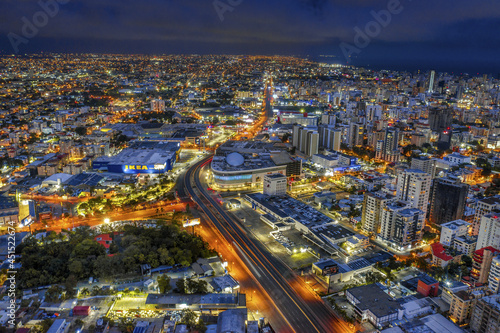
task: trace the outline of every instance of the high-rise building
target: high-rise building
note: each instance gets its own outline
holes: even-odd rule
[[[151,101],[151,110],[157,112],[161,112],[165,111],[165,101],[160,99],[155,99]]]
[[[300,129],[303,127],[300,125],[295,124],[297,125],[293,125],[292,138],[292,145],[298,149],[299,149],[300,135]]]
[[[318,127],[319,137],[319,143],[321,148],[333,150],[338,151],[340,150],[340,146],[342,133],[340,129],[336,129],[333,125],[322,125]]]
[[[431,70],[429,80],[429,85],[428,92],[430,93],[434,92],[434,87],[435,75],[435,71],[433,70]]]
[[[395,212],[395,217],[389,222],[394,224],[390,226],[390,230],[393,231],[392,237],[388,241],[396,248],[400,250],[411,248],[411,244],[421,239],[422,233],[421,233],[424,226],[425,217],[425,213],[419,209],[415,208],[405,208]]]
[[[488,280],[488,288],[493,292],[497,294],[500,292],[500,254],[492,259]]]
[[[481,217],[480,228],[478,236],[477,249],[482,248],[490,246],[496,248],[500,248],[500,215],[493,213],[487,214]]]
[[[305,148],[305,151],[304,151],[307,156],[311,156],[315,154],[318,154],[319,146],[319,133],[316,131],[308,131],[307,134],[307,140]]]
[[[408,208],[408,206],[405,202],[392,200],[384,203],[384,205],[381,210],[379,217],[380,228],[378,229],[377,238],[382,241],[389,243],[391,243],[394,237],[395,233],[395,229],[398,212]]]
[[[476,203],[475,212],[474,218],[471,231],[472,235],[478,235],[481,221],[481,217],[494,211],[500,210],[500,197],[489,197],[484,199],[480,200]]]
[[[500,250],[497,249],[490,246],[478,249],[479,250],[474,251],[473,258],[473,263],[471,273],[471,277],[472,281],[476,284],[485,284],[488,280],[491,265],[493,258],[499,254]]]
[[[395,200],[395,197],[391,195],[379,192],[374,193],[366,192],[364,196],[361,218],[362,228],[365,232],[372,233],[380,233],[380,226],[381,216],[383,209],[387,203]]]
[[[434,107],[429,109],[428,114],[429,125],[431,130],[435,132],[441,132],[448,129],[451,126],[453,117],[453,109],[443,108]]]
[[[359,146],[363,145],[364,137],[364,124],[352,121],[350,122],[349,131],[348,146],[350,147]]]
[[[466,203],[467,195],[469,189],[469,185],[462,183],[459,178],[440,178],[433,181],[431,196],[431,203],[429,219],[433,223],[440,224],[460,219],[462,219]]]
[[[470,325],[470,331],[473,333],[496,333],[500,332],[500,295],[493,295],[484,297],[478,301],[474,307],[471,318]]]
[[[390,162],[399,162],[400,152],[398,148],[399,136],[399,129],[395,128],[387,128],[385,132],[384,140],[382,141],[382,145],[380,148],[380,143],[377,143],[376,152],[376,158],[384,160]]]
[[[417,169],[421,170],[430,175],[431,175],[431,179],[435,177],[435,160],[430,158],[426,156],[420,155],[420,156],[412,158],[411,163],[411,169]]]
[[[263,181],[263,193],[272,196],[285,196],[287,191],[287,178],[285,175],[278,173],[270,174],[264,176]]]
[[[311,156],[318,153],[320,141],[319,140],[319,134],[317,131],[317,127],[305,127],[298,125],[294,125],[292,135],[292,142],[293,146],[301,152],[309,156]]]
[[[429,198],[431,181],[430,175],[429,175],[421,170],[415,169],[408,169],[398,174],[397,185],[397,192],[396,196],[398,200],[401,200],[409,203],[412,208],[416,208],[422,210],[426,215]]]

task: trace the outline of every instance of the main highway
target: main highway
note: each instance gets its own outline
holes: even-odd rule
[[[211,156],[193,165],[185,174],[182,181],[185,189],[185,195],[189,195],[207,217],[211,225],[218,233],[224,237],[229,244],[234,244],[233,249],[256,281],[262,288],[280,315],[270,319],[271,325],[279,327],[278,332],[296,332],[300,333],[327,332],[353,332],[346,323],[337,317],[331,309],[316,295],[311,292],[300,278],[287,266],[280,260],[268,252],[260,242],[256,240],[233,219],[208,193],[206,185],[202,183],[200,175],[201,169],[211,162]],[[195,187],[191,184],[194,180]]]

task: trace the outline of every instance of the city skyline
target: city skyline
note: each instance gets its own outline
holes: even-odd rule
[[[46,0],[42,1],[4,1],[0,6],[3,24],[0,28],[0,55],[49,52],[80,53],[175,54],[207,54],[294,55],[322,61],[360,66],[377,69],[449,71],[458,74],[464,72],[497,74],[500,70],[493,46],[499,43],[494,30],[500,19],[500,4],[490,1],[468,2],[464,1],[414,2],[408,0],[360,1],[330,1],[324,0],[304,1],[258,1],[226,0],[204,1],[195,0],[179,3],[160,1],[135,2]],[[24,26],[33,24],[30,30]]]

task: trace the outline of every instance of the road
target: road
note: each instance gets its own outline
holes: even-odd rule
[[[352,332],[346,323],[339,319],[329,307],[316,295],[309,290],[303,280],[281,261],[268,252],[261,243],[254,239],[213,199],[209,195],[200,179],[200,169],[210,163],[211,158],[209,157],[190,168],[184,175],[184,184],[186,192],[206,215],[217,232],[224,237],[227,242],[234,245],[233,250],[244,263],[246,268],[265,291],[281,316],[270,318],[271,323],[274,327],[278,327],[277,332]],[[191,184],[191,178],[194,178],[195,185],[199,193],[198,195]]]
[[[138,220],[147,219],[158,214],[158,206],[152,206],[154,207],[141,210],[133,210],[120,212],[116,212],[96,217],[76,218],[69,217],[51,221],[47,228],[44,223],[35,223],[31,225],[31,231],[40,230],[54,231],[59,232],[63,229],[67,229],[75,227],[87,225],[88,226],[96,226],[104,223],[104,218],[109,218],[111,222],[116,221]],[[162,205],[163,213],[171,211],[185,211],[186,204],[182,202],[178,203],[174,203]],[[25,227],[17,230],[18,232],[25,231],[30,231],[30,227]]]

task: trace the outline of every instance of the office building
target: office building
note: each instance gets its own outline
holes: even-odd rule
[[[433,181],[431,196],[431,205],[429,218],[432,223],[441,224],[455,220],[462,219],[465,207],[469,185],[463,183],[457,178],[440,178]]]
[[[481,217],[492,212],[500,209],[500,197],[489,197],[481,200],[477,202],[475,209],[475,213],[471,231],[472,235],[478,235],[481,221]]]
[[[379,192],[374,193],[366,192],[364,196],[361,218],[362,228],[365,232],[378,234],[380,231],[380,227],[381,215],[386,204],[390,202],[395,200],[395,197],[391,195]]]
[[[408,169],[398,174],[397,185],[397,192],[396,196],[398,200],[401,200],[409,203],[412,208],[416,208],[422,210],[426,215],[429,198],[431,182],[431,177],[426,173],[417,169]]]
[[[492,295],[484,297],[476,303],[471,317],[470,326],[470,331],[473,333],[496,333],[500,332],[500,295]]]
[[[495,248],[500,248],[500,215],[494,213],[490,214],[487,214],[481,217],[480,227],[479,231],[477,244],[477,248],[481,248],[491,246]]]
[[[443,245],[448,246],[452,246],[453,243],[456,237],[467,236],[469,228],[471,224],[465,221],[461,220],[455,220],[441,225],[441,232],[440,241]]]
[[[285,196],[287,191],[287,178],[285,175],[278,173],[266,175],[265,174],[263,182],[263,193],[272,196]]]

